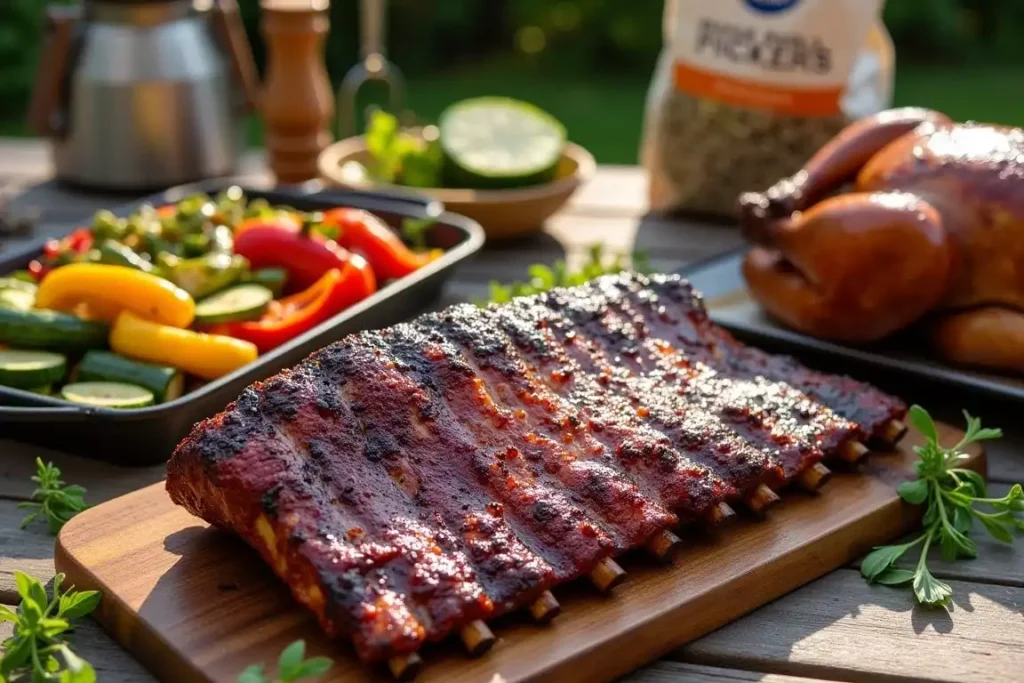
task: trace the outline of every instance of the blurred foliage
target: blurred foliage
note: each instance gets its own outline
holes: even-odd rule
[[[646,83],[661,45],[663,3],[659,0],[393,0],[388,4],[387,41],[389,56],[411,79],[449,72],[453,68],[495,59],[515,62],[522,68],[533,69],[538,76],[556,71],[592,81],[622,74]],[[887,0],[885,21],[896,42],[898,63],[954,64],[975,63],[1024,63],[1024,51],[1019,44],[1024,31],[1024,0]],[[27,105],[40,48],[46,0],[0,0],[0,119],[20,118]],[[333,0],[330,11],[332,29],[325,49],[327,66],[335,83],[358,58],[359,3],[349,0]],[[264,45],[259,30],[258,0],[241,0],[243,16],[259,65],[264,62]]]
[[[23,115],[32,91],[36,65],[42,41],[44,10],[45,4],[38,0],[0,0],[0,118],[19,117]]]

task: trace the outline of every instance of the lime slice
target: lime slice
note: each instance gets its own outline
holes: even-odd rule
[[[64,356],[51,352],[8,349],[2,349],[0,353],[0,385],[24,389],[33,389],[38,387],[47,386],[63,379],[66,371],[66,362]]]
[[[446,155],[446,186],[459,188],[494,189],[520,187],[548,182],[554,178],[566,140],[565,127],[552,116],[531,104],[509,98],[483,97],[460,101],[445,110],[439,119],[440,143]]]
[[[255,319],[260,317],[274,297],[273,292],[266,287],[256,284],[245,284],[230,288],[210,296],[196,303],[195,318],[198,323],[208,324]]]
[[[154,404],[154,394],[146,389],[135,385],[113,382],[80,382],[66,385],[61,389],[61,395],[66,400],[81,404],[99,407],[122,409],[142,408]]]

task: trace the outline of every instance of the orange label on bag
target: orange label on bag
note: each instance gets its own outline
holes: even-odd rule
[[[838,113],[845,88],[856,58],[881,10],[882,0],[674,0],[669,6],[674,29],[670,38],[675,85],[681,91],[734,106],[769,109],[799,116],[828,116]]]
[[[821,89],[786,87],[764,84],[702,69],[677,62],[675,66],[675,85],[679,90],[734,106],[769,109],[788,114],[807,116],[828,116],[838,113],[840,109],[840,99],[843,93],[842,87],[832,87]]]

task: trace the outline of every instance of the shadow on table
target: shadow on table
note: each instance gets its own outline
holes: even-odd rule
[[[950,610],[918,605],[909,586],[891,587],[867,584],[856,570],[842,569],[827,575],[672,653],[669,658],[691,663],[747,668],[768,672],[834,679],[857,672],[858,680],[885,673],[928,676],[926,670],[907,672],[910,651],[921,651],[920,662],[924,662],[928,652],[948,648],[952,659],[957,648],[969,647],[972,640],[985,651],[991,646],[980,641],[991,633],[975,620],[1005,622],[1008,634],[1020,629],[1019,617],[1024,617],[1024,590],[1001,585],[951,581],[954,597]],[[993,669],[1004,665],[993,660]]]

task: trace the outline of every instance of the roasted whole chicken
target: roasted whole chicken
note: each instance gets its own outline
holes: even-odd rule
[[[745,235],[756,244],[744,259],[743,273],[753,297],[772,315],[797,330],[816,337],[850,343],[872,342],[913,325],[925,331],[939,355],[955,363],[1024,372],[1024,133],[1023,129],[976,123],[955,123],[939,112],[917,108],[889,110],[851,125],[815,154],[802,170],[761,193],[747,193],[739,198]]]

